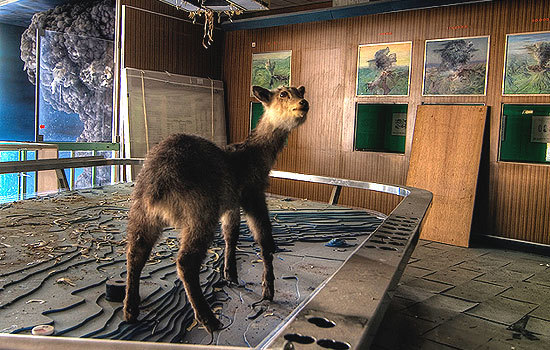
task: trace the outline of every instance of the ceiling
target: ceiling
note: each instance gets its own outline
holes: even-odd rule
[[[0,0],[0,23],[8,24],[26,27],[30,24],[33,14],[39,12],[47,10],[64,3],[74,2],[78,2],[78,0]],[[270,0],[270,9],[278,9],[297,6],[314,4],[316,3],[327,2],[327,0]]]
[[[77,0],[0,0],[0,23],[8,24],[26,27],[30,24],[32,16],[36,13],[44,11],[65,3],[78,2]]]
[[[270,3],[270,9],[278,9],[288,7],[300,6],[305,5],[309,5],[317,3],[325,2],[328,0],[271,0]]]

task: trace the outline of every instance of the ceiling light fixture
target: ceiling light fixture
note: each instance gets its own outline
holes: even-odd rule
[[[195,22],[198,17],[203,16],[205,21],[204,26],[203,46],[207,48],[213,43],[213,32],[216,14],[218,23],[220,22],[222,16],[227,16],[231,22],[233,16],[242,14],[244,12],[248,11],[269,10],[269,4],[262,0],[159,0],[177,8],[189,12],[189,17]]]

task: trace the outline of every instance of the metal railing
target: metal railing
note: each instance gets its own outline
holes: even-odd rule
[[[64,169],[71,169],[88,167],[109,166],[139,165],[143,163],[143,159],[132,159],[110,158],[105,158],[101,156],[91,156],[87,157],[63,158],[44,159],[25,161],[16,161],[0,162],[0,174],[41,171],[50,170],[55,170],[56,172],[59,189],[69,189],[70,186],[65,174]]]
[[[341,188],[346,187],[392,194],[405,197],[376,230],[361,244],[335,273],[321,285],[275,330],[260,344],[259,348],[282,348],[289,342],[306,345],[316,343],[317,347],[345,349],[365,349],[369,348],[405,267],[417,243],[422,224],[432,202],[432,192],[411,187],[284,172],[272,170],[271,177],[316,183],[334,186],[329,203],[336,204]]]
[[[296,348],[315,348],[319,347],[365,349],[369,348],[399,280],[417,242],[423,221],[431,205],[432,194],[427,191],[411,187],[301,174],[272,170],[270,177],[295,181],[304,181],[334,187],[329,203],[336,204],[342,187],[387,193],[404,197],[378,228],[359,246],[333,275],[313,291],[311,295],[303,302],[267,337],[256,347],[263,349],[277,348],[282,349],[290,343]],[[152,349],[203,349],[207,348],[228,349],[232,347],[124,342],[109,340],[66,338],[40,338],[29,336],[0,334],[0,349],[75,349],[124,349],[129,348]],[[6,162],[0,164],[0,173],[44,170],[111,165],[140,165],[143,159],[107,159],[99,157],[86,157],[67,159],[54,159],[20,162]]]
[[[9,160],[13,162],[20,162],[30,160],[37,160],[44,156],[39,153],[42,151],[52,151],[56,154],[49,154],[43,159],[51,160],[52,158],[73,158],[76,156],[82,157],[82,152],[87,153],[92,156],[100,155],[98,152],[109,153],[115,158],[119,157],[120,143],[98,142],[22,142],[0,141],[0,152],[17,153],[17,161]],[[4,191],[0,192],[13,200],[25,199],[34,196],[38,190],[38,177],[32,166],[26,171],[19,171],[18,182],[17,186],[12,186],[9,192]],[[50,170],[56,170],[57,181],[59,189],[74,189],[76,180],[75,169],[77,168],[64,167]],[[14,173],[16,171],[10,171],[14,163],[1,165],[4,172],[0,174]],[[92,167],[90,183],[94,186],[97,184],[96,179],[96,167]],[[111,174],[111,178],[118,179],[119,172],[116,171]],[[63,169],[69,169],[66,175]]]

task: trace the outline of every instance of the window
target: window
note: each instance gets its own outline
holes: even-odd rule
[[[27,173],[18,173],[0,174],[0,203],[10,202],[27,198],[35,193],[36,183],[36,172],[29,172]],[[36,158],[36,151],[16,150],[18,151],[0,151],[0,162],[35,160]]]

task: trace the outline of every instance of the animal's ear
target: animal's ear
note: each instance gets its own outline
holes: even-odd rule
[[[265,103],[269,103],[269,100],[270,102],[272,96],[272,92],[271,91],[259,86],[253,86],[253,93],[254,95],[260,102]]]
[[[303,86],[299,86],[298,89],[299,93],[300,93],[302,98],[304,97],[305,91],[305,87]]]

